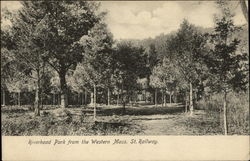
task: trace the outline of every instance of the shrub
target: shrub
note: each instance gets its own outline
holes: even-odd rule
[[[238,134],[243,135],[249,134],[249,93],[246,93],[242,92],[240,93],[232,92],[228,94],[227,107],[228,130],[228,133],[232,135],[234,134]],[[223,94],[219,93],[220,94],[215,94],[205,99],[201,99],[197,104],[197,109],[202,109],[206,111],[208,116],[220,121],[220,127],[223,128],[223,114],[222,116],[223,108]]]

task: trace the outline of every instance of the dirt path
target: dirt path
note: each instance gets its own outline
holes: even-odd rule
[[[196,126],[188,126],[191,124],[195,125],[195,123],[201,121],[199,120],[204,120],[205,116],[205,111],[195,111],[191,117],[188,113],[184,113],[184,109],[183,105],[177,104],[168,104],[164,107],[160,106],[155,107],[154,105],[139,105],[131,107],[126,107],[126,114],[123,114],[121,108],[106,108],[108,109],[103,108],[99,113],[99,119],[101,115],[101,120],[107,120],[108,117],[116,116],[122,120],[127,119],[132,120],[128,123],[137,125],[140,127],[140,131],[138,135],[191,135],[195,133],[199,134],[201,132],[200,127],[196,129]]]
[[[193,116],[189,116],[189,114],[182,113],[178,114],[168,115],[151,115],[146,117],[148,118],[138,118],[132,119],[138,124],[143,127],[143,129],[141,133],[143,135],[189,135],[193,134],[193,130],[190,130],[190,128],[186,126],[185,122],[186,122],[191,119],[198,119],[204,115],[204,112],[200,111],[196,111]]]

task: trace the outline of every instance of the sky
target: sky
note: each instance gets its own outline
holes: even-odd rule
[[[109,12],[106,18],[106,21],[110,30],[113,34],[115,39],[142,39],[151,37],[152,38],[162,33],[166,34],[177,30],[179,26],[183,19],[187,19],[191,23],[198,26],[205,27],[213,27],[214,23],[214,15],[220,12],[214,1],[150,1],[101,1],[101,9]],[[233,10],[235,13],[234,21],[236,25],[241,25],[246,23],[239,4],[235,2],[232,6]],[[11,10],[15,11],[21,7],[20,3],[17,1],[1,1],[1,8],[6,7]]]

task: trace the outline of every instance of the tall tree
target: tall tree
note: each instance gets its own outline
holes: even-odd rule
[[[116,62],[116,72],[114,72],[118,75],[117,78],[120,78],[119,86],[120,86],[122,96],[122,100],[124,108],[125,110],[126,101],[131,99],[130,95],[131,96],[133,92],[137,87],[137,80],[138,78],[142,78],[146,76],[146,71],[145,73],[146,66],[147,56],[146,56],[143,48],[142,47],[138,47],[134,45],[129,41],[124,41],[119,43],[118,42],[116,52],[114,56],[114,62]]]
[[[77,82],[82,81],[80,84],[86,88],[86,86],[90,86],[92,88],[91,90],[92,96],[91,103],[93,103],[94,107],[94,111],[95,111],[96,108],[97,92],[96,93],[98,87],[104,88],[106,87],[110,88],[111,84],[112,64],[113,66],[112,59],[113,52],[112,48],[113,42],[112,34],[109,32],[105,23],[100,21],[100,23],[97,23],[89,32],[87,36],[83,37],[82,38],[80,42],[83,47],[84,47],[85,51],[85,59],[80,63],[78,63],[77,67],[74,73],[73,77],[76,83]],[[94,113],[94,117],[95,117],[95,113]]]
[[[175,67],[179,69],[180,72],[183,77],[189,84],[189,94],[190,100],[189,104],[190,108],[190,113],[192,116],[194,110],[193,105],[193,91],[194,85],[197,79],[199,79],[200,75],[201,75],[203,70],[202,69],[203,63],[201,63],[201,54],[206,51],[206,44],[207,38],[204,34],[200,33],[196,27],[190,24],[189,24],[187,20],[184,20],[181,25],[180,28],[176,34],[171,36],[172,37],[167,40],[167,50],[171,55],[169,56],[171,61],[175,64]]]
[[[80,62],[84,56],[84,49],[80,42],[81,38],[85,35],[103,18],[104,14],[103,12],[98,12],[99,5],[95,2],[77,1],[44,1],[40,2],[45,6],[42,8],[38,8],[41,10],[45,10],[46,14],[46,21],[43,22],[40,29],[45,36],[42,38],[46,43],[45,47],[47,52],[46,58],[48,62],[57,72],[59,76],[60,81],[61,101],[61,107],[65,108],[67,105],[65,101],[67,91],[66,74],[69,69],[74,69],[78,62]]]
[[[39,30],[41,24],[44,20],[44,16],[45,14],[43,10],[38,9],[42,7],[39,2],[35,2],[31,1],[27,2],[22,2],[22,8],[18,10],[16,14],[12,14],[10,17],[11,25],[10,32],[9,36],[10,36],[11,43],[9,43],[8,49],[13,53],[17,64],[23,68],[21,72],[30,77],[34,79],[36,83],[36,95],[34,105],[35,103],[35,115],[40,115],[40,107],[39,109],[40,101],[40,82],[42,78],[42,70],[45,66],[44,57],[44,44],[38,41],[37,40],[40,31]]]
[[[213,90],[217,92],[224,92],[223,106],[224,126],[224,133],[226,136],[228,132],[227,119],[227,95],[229,91],[234,90],[244,89],[247,82],[246,76],[246,72],[244,66],[247,62],[247,57],[246,53],[237,52],[237,48],[240,42],[237,38],[232,38],[233,34],[240,28],[234,25],[232,20],[232,16],[228,15],[225,15],[221,18],[216,18],[216,25],[214,29],[214,33],[211,36],[212,49],[210,53],[205,56],[205,61],[210,70]]]
[[[163,96],[162,97],[164,98],[163,101],[165,105],[166,103],[165,97],[166,91],[169,95],[170,99],[169,99],[171,104],[171,95],[172,97],[174,90],[175,92],[178,84],[178,80],[182,78],[180,78],[180,75],[177,67],[176,69],[174,65],[169,59],[165,58],[164,57],[163,62],[154,67],[152,75],[150,76],[151,82],[152,80],[151,86],[157,89],[162,89]]]

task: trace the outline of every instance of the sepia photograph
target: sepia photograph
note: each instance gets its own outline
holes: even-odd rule
[[[204,1],[89,1],[74,0],[70,1],[1,1],[1,136],[219,136],[249,136],[249,59],[248,0],[228,1],[224,0]],[[129,143],[157,144],[157,141],[148,139],[140,140],[133,140]],[[119,139],[114,141],[118,144],[128,143]],[[31,140],[26,144],[37,144]],[[60,140],[56,140],[54,144],[61,144]],[[101,144],[107,144],[104,140]]]

